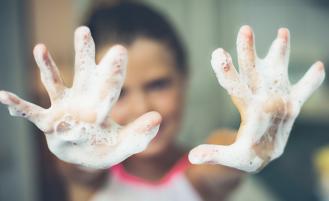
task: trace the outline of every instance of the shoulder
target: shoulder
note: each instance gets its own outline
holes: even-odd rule
[[[230,129],[220,129],[213,131],[206,140],[206,143],[213,144],[224,145],[228,145],[232,144],[235,140],[237,135],[237,131]]]

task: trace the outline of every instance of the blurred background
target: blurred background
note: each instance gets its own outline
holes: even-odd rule
[[[218,84],[210,65],[211,52],[218,47],[222,47],[232,54],[233,60],[236,61],[235,39],[240,25],[249,24],[254,28],[258,56],[263,57],[276,34],[277,28],[288,27],[291,33],[291,53],[289,70],[291,81],[296,82],[316,60],[322,60],[328,67],[329,61],[329,2],[325,0],[278,0],[274,1],[246,0],[139,0],[163,13],[176,27],[188,50],[191,73],[184,124],[179,141],[189,146],[200,144],[211,131],[220,128],[239,128],[239,115],[231,103],[229,96]],[[37,68],[32,56],[32,49],[35,44],[41,42],[47,45],[61,71],[65,72],[64,80],[70,84],[74,60],[73,41],[74,29],[82,24],[93,7],[100,3],[115,3],[119,0],[106,1],[94,0],[1,0],[0,5],[0,69],[0,88],[11,91],[28,100],[43,104],[36,94],[41,89]],[[304,106],[291,134],[285,153],[281,158],[273,162],[260,173],[251,176],[246,185],[233,194],[232,200],[240,200],[246,195],[253,194],[255,200],[279,200],[300,201],[321,200],[319,194],[319,184],[321,172],[325,170],[314,165],[314,157],[319,149],[329,144],[329,83],[327,79],[323,85]],[[5,106],[0,106],[0,200],[7,201],[23,200],[30,201],[40,201],[40,178],[37,155],[39,142],[33,133],[35,129],[31,124],[23,120],[10,117]],[[329,160],[327,155],[320,160]]]

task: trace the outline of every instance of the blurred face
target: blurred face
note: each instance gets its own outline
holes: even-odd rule
[[[122,125],[126,125],[147,112],[152,111],[156,111],[160,113],[162,117],[162,121],[159,132],[144,152],[137,155],[137,157],[151,157],[161,153],[167,149],[174,140],[180,126],[184,99],[183,101],[185,89],[185,78],[177,70],[175,66],[175,62],[168,48],[161,43],[150,39],[141,38],[136,40],[133,44],[128,47],[128,65],[126,77],[121,93],[120,97],[116,105],[113,107],[111,117],[118,123]],[[100,56],[101,57],[107,50],[105,47]]]

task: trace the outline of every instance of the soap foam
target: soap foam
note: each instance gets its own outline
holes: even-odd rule
[[[42,81],[49,94],[51,101],[51,108],[45,109],[23,100],[15,95],[5,91],[0,91],[0,102],[7,105],[12,116],[18,116],[26,118],[31,121],[46,134],[47,143],[50,151],[60,159],[67,162],[90,168],[107,168],[120,162],[133,154],[143,151],[154,137],[158,131],[161,120],[161,116],[156,112],[150,112],[143,115],[133,122],[125,126],[122,126],[113,121],[109,115],[112,107],[118,99],[124,80],[126,72],[127,58],[127,50],[123,47],[119,45],[113,46],[98,65],[95,62],[95,46],[88,27],[79,27],[75,33],[75,49],[76,53],[75,68],[75,77],[71,88],[64,86],[58,70],[55,64],[45,46],[41,44],[36,46],[34,50],[34,55],[41,72]]]
[[[237,102],[243,121],[241,123],[236,142],[229,146],[215,145],[200,145],[192,150],[189,155],[190,161],[195,164],[211,163],[212,164],[219,164],[235,168],[249,172],[257,172],[271,161],[281,156],[284,151],[292,126],[300,111],[301,106],[312,93],[320,86],[324,79],[325,73],[323,69],[323,64],[319,62],[315,63],[300,81],[294,85],[290,84],[288,76],[288,66],[290,46],[289,41],[289,31],[283,28],[279,29],[277,38],[273,43],[266,57],[263,59],[258,58],[254,46],[254,37],[251,28],[247,26],[242,26],[238,35],[237,44],[239,63],[239,73],[235,68],[229,54],[220,48],[214,51],[212,55],[211,63],[219,83]]]

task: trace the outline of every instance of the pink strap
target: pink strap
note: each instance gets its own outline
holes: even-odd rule
[[[123,165],[121,163],[116,165],[111,168],[110,169],[110,173],[114,176],[115,176],[121,181],[125,183],[127,183],[139,186],[152,187],[157,187],[169,184],[172,178],[173,178],[179,174],[180,174],[184,173],[188,166],[190,166],[187,155],[183,155],[185,156],[177,162],[170,170],[169,172],[165,174],[162,178],[156,181],[152,181],[141,178],[130,174],[125,170]]]

